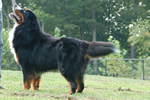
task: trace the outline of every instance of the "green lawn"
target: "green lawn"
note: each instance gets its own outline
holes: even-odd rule
[[[85,75],[85,88],[82,94],[78,93],[77,93],[73,95],[67,95],[69,88],[67,81],[60,75],[60,73],[55,72],[51,72],[43,74],[42,78],[42,82],[39,91],[32,91],[32,89],[31,88],[28,92],[27,90],[23,90],[22,72],[20,71],[8,71],[2,70],[2,81],[0,84],[5,88],[7,88],[4,90],[0,90],[0,100],[48,100],[67,100],[68,96],[72,98],[72,100],[150,100],[150,81],[148,80],[129,79],[125,78],[121,78],[107,77],[96,75]]]

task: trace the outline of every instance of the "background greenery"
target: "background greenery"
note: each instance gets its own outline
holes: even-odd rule
[[[150,5],[149,0],[15,0],[23,8],[27,8],[32,10],[37,16],[41,26],[41,28],[45,33],[51,34],[55,37],[68,36],[84,40],[93,41],[97,40],[98,41],[107,41],[111,42],[115,44],[116,48],[120,49],[120,53],[109,55],[97,61],[97,68],[92,61],[88,66],[87,71],[88,74],[97,74],[111,76],[129,77],[136,78],[141,78],[142,76],[143,61],[135,61],[111,60],[107,61],[107,64],[105,59],[113,59],[120,58],[118,59],[129,58],[138,58],[149,59],[150,51],[149,47],[150,39],[150,24],[149,20],[150,16]],[[4,48],[2,56],[2,68],[4,69],[21,70],[19,66],[17,66],[15,62],[12,54],[9,48],[9,44],[7,40],[9,31],[13,27],[14,23],[8,16],[9,13],[12,12],[12,5],[11,0],[3,0],[3,15],[4,23],[3,32]],[[149,65],[149,61],[144,61],[144,64],[147,78],[150,74],[149,73],[150,68]],[[105,68],[107,66],[107,74]]]
[[[98,41],[107,41],[107,40],[110,35],[120,42],[120,47],[127,50],[127,52],[125,56],[127,58],[142,58],[142,57],[146,58],[148,57],[150,53],[148,48],[147,48],[149,41],[148,33],[150,28],[148,20],[150,19],[150,4],[149,0],[16,0],[17,3],[24,8],[25,7],[32,10],[37,15],[43,31],[50,34],[54,35],[54,28],[56,27],[60,28],[61,32],[61,36],[63,34],[80,39],[91,41],[94,39]],[[12,28],[13,24],[14,24],[12,20],[9,19],[8,14],[13,11],[12,10],[12,5],[11,0],[2,0],[3,2],[4,29],[8,29]],[[132,44],[135,44],[135,48],[132,53],[135,53],[135,55],[131,57],[131,43],[129,43],[133,41],[137,41]],[[144,34],[145,38],[142,38]],[[138,25],[140,27],[135,27]],[[136,35],[137,33],[138,31],[138,36]],[[96,31],[96,35],[94,35],[95,33]],[[131,26],[136,26],[134,27]],[[146,44],[144,45],[141,44]]]

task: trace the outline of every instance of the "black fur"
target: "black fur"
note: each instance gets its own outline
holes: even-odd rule
[[[40,28],[36,16],[32,11],[28,10],[27,9],[25,13],[24,10],[21,10],[22,15],[23,14],[24,18],[24,22],[20,25],[17,26],[15,32],[14,31],[13,47],[18,58],[18,62],[22,68],[23,74],[24,79],[25,89],[30,89],[30,84],[33,83],[29,81],[33,81],[41,77],[41,74],[47,71],[54,69],[59,69],[59,70],[63,76],[64,76],[71,86],[71,91],[69,91],[69,93],[82,92],[84,88],[83,76],[88,63],[90,57],[96,57],[106,55],[110,53],[114,52],[114,47],[112,44],[105,42],[91,42],[83,41],[78,39],[67,37],[55,38],[50,35],[43,33]],[[39,85],[36,87],[39,88]]]

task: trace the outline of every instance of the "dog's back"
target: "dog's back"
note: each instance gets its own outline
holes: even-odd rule
[[[15,5],[13,11],[14,9],[15,14],[11,13],[10,16],[14,21],[17,25],[14,28],[12,38],[10,39],[11,45],[12,50],[16,60],[22,68],[24,83],[24,89],[30,89],[31,85],[32,84],[33,84],[33,88],[34,90],[38,90],[40,85],[41,77],[42,73],[48,71],[52,69],[58,69],[63,76],[68,82],[70,87],[69,94],[71,94],[77,92],[81,93],[83,91],[84,87],[84,73],[86,69],[88,62],[91,57],[95,57],[104,56],[108,54],[112,53],[116,50],[114,46],[110,43],[106,42],[90,42],[84,41],[77,39],[66,37],[59,38],[55,38],[50,35],[43,33],[40,28],[39,25],[36,15],[30,10],[20,8],[18,5]]]

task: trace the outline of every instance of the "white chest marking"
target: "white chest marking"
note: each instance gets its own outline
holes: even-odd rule
[[[15,51],[13,45],[14,34],[17,26],[19,25],[15,24],[12,30],[10,31],[8,40],[9,42],[10,47],[11,51],[14,55],[15,60],[17,63],[17,59]]]

